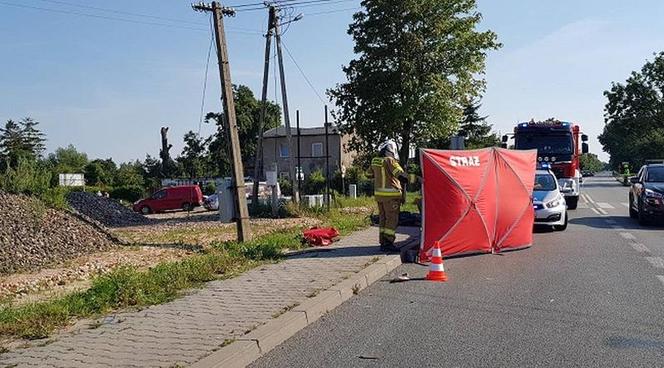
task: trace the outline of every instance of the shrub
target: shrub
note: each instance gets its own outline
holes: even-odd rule
[[[321,170],[316,170],[309,175],[306,179],[304,183],[304,190],[306,194],[322,194],[325,188],[326,180]]]
[[[293,189],[290,181],[286,179],[281,179],[281,177],[278,181],[282,195],[287,196],[292,196],[293,194]]]
[[[144,188],[139,185],[125,185],[127,186],[122,186],[112,189],[110,193],[109,193],[112,198],[117,199],[125,200],[132,203],[142,198],[145,194]]]
[[[203,194],[206,195],[211,195],[216,193],[216,184],[213,182],[208,182],[203,188]]]
[[[35,196],[39,196],[47,191],[50,186],[51,173],[37,161],[33,160],[20,160],[15,168],[8,167],[5,172],[0,178],[0,189],[10,193],[31,195]]]

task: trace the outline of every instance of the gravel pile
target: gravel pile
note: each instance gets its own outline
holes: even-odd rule
[[[124,206],[115,200],[98,196],[92,193],[82,192],[73,192],[68,195],[68,202],[72,208],[89,219],[98,223],[106,227],[124,227],[150,224],[154,222],[140,214],[139,214]]]
[[[114,243],[109,236],[95,227],[64,211],[60,211],[48,208],[41,202],[25,196],[8,194],[0,192],[0,274],[6,274],[37,269],[47,265],[61,263],[79,256],[113,247]]]

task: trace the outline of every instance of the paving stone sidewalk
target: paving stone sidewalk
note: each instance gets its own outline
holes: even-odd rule
[[[378,252],[376,228],[371,228],[346,236],[329,250],[292,256],[279,263],[259,267],[232,279],[210,282],[202,289],[169,303],[148,308],[139,312],[121,313],[105,319],[103,324],[74,332],[56,336],[54,341],[45,345],[14,350],[0,355],[0,367],[169,367],[186,366],[198,361],[232,340],[271,320],[276,316],[313,296],[318,291],[327,289],[358,272],[385,255]],[[407,235],[399,234],[399,240],[406,239]]]

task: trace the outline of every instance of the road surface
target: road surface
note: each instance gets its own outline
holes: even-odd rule
[[[627,215],[627,189],[608,176],[586,179],[583,196],[576,211],[571,211],[570,225],[565,232],[536,231],[534,246],[528,249],[496,255],[471,256],[446,260],[445,265],[450,281],[444,284],[424,281],[389,283],[386,277],[299,333],[254,363],[253,367],[551,367],[569,366],[590,367],[664,367],[664,227],[641,227]],[[391,276],[407,272],[413,277],[423,277],[428,269],[415,265],[402,265]]]

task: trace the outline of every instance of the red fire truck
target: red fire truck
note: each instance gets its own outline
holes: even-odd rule
[[[569,209],[576,209],[581,188],[580,155],[588,152],[587,135],[581,134],[579,125],[554,119],[550,119],[543,121],[533,121],[520,123],[515,127],[513,136],[515,149],[536,149],[538,153],[538,162],[548,163],[552,171],[557,177],[561,191],[564,195]],[[507,147],[509,136],[502,136],[503,147]]]

